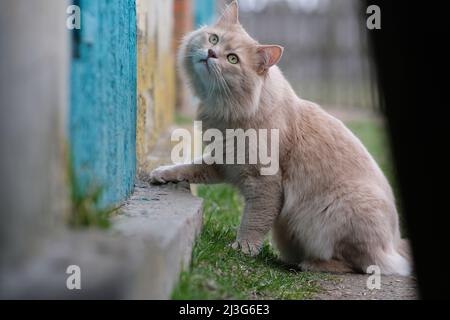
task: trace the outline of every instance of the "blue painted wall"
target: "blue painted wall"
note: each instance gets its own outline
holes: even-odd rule
[[[71,162],[79,184],[85,190],[102,187],[103,193],[100,203],[101,206],[114,205],[125,199],[133,190],[136,162],[136,8],[135,0],[79,0],[74,3],[81,7],[81,30],[73,33],[71,76],[71,106],[69,114],[69,127]]]
[[[204,25],[208,25],[214,22],[216,10],[216,1],[214,0],[195,0],[194,6],[195,22],[195,26],[198,27]]]

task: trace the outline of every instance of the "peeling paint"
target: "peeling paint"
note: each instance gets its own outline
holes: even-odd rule
[[[70,147],[71,161],[78,180],[86,190],[99,187],[103,189],[101,205],[114,205],[124,200],[133,191],[136,162],[136,13],[135,0],[79,0],[82,24],[78,42],[73,42],[78,55],[73,57],[71,68],[71,86],[69,124]]]

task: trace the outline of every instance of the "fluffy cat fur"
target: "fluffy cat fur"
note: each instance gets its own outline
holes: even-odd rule
[[[400,238],[398,217],[391,187],[380,169],[361,142],[338,120],[327,113],[314,103],[299,98],[276,65],[282,56],[283,48],[275,45],[261,45],[249,36],[240,24],[238,18],[238,5],[236,1],[228,6],[216,24],[198,29],[185,37],[179,53],[179,67],[189,81],[193,92],[201,100],[197,119],[203,121],[203,129],[216,128],[224,132],[228,128],[279,129],[279,157],[280,168],[276,175],[260,176],[259,165],[227,165],[185,164],[160,167],[152,172],[150,178],[152,183],[187,181],[191,183],[230,183],[238,187],[245,200],[245,207],[236,241],[232,246],[248,254],[254,255],[258,253],[267,234],[272,230],[274,243],[279,250],[281,259],[287,263],[299,265],[302,270],[334,272],[366,272],[368,265],[378,265],[383,274],[408,275],[411,271],[406,242]],[[231,52],[240,58],[237,64],[230,63],[226,58]],[[219,41],[215,44],[209,43],[211,35],[217,35]]]

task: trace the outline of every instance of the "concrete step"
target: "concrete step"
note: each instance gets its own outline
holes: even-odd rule
[[[29,261],[20,268],[11,268],[0,273],[0,299],[168,299],[179,278],[180,271],[189,265],[193,244],[202,226],[202,201],[191,194],[188,184],[172,184],[161,186],[150,186],[144,183],[138,183],[132,196],[112,219],[112,227],[109,231],[95,230],[74,230],[62,229],[50,236]],[[80,289],[68,290],[67,281],[71,275],[67,273],[68,266],[77,266],[80,271]]]
[[[202,201],[191,194],[189,184],[185,183],[156,186],[150,186],[144,183],[138,183],[132,196],[121,209],[119,215],[113,219],[113,231],[118,233],[121,237],[132,241],[139,247],[138,251],[142,258],[136,274],[134,288],[130,298],[145,299],[167,299],[178,280],[181,270],[189,266],[194,241],[201,229],[202,221]]]

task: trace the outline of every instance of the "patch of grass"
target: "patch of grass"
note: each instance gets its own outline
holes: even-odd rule
[[[292,269],[278,260],[275,253],[267,241],[265,243],[260,254],[256,257],[249,257],[232,249],[230,245],[235,239],[243,203],[235,189],[226,185],[217,185],[213,186],[199,186],[198,195],[204,199],[204,223],[202,232],[194,248],[191,266],[190,270],[182,273],[179,282],[172,295],[172,299],[307,299],[319,290],[315,281],[329,276],[323,274],[300,272]]]
[[[183,115],[177,113],[176,115],[175,113],[175,118],[174,120],[175,124],[182,126],[187,125],[193,125],[193,123],[194,119],[192,117]]]
[[[83,228],[94,227],[102,229],[106,229],[110,227],[110,216],[113,211],[112,209],[101,209],[98,204],[101,197],[102,191],[101,189],[95,189],[91,192],[85,193],[72,193],[72,208],[69,220],[69,225],[74,228]]]
[[[91,227],[103,229],[106,229],[110,227],[110,222],[109,218],[114,209],[104,208],[99,204],[103,193],[103,188],[99,187],[83,188],[79,182],[75,173],[72,165],[70,165],[69,174],[70,197],[71,203],[71,210],[68,223],[71,228],[86,228]]]
[[[399,196],[398,187],[396,179],[396,174],[391,152],[389,139],[388,138],[386,128],[382,122],[370,120],[365,120],[363,121],[355,121],[347,123],[346,124],[349,128],[363,143],[374,158],[386,176],[390,183],[397,198]]]
[[[382,122],[370,120],[364,120],[362,121],[354,121],[346,123],[347,126],[363,143],[379,165],[387,177],[391,184],[395,185],[395,173],[391,155],[389,142],[386,130]]]

